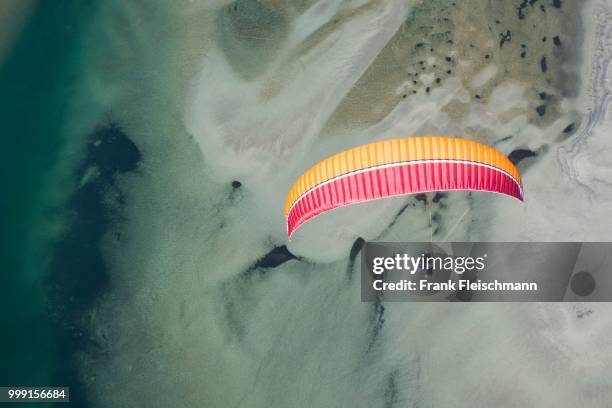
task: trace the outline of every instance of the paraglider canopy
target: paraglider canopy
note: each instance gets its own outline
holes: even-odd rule
[[[300,177],[289,192],[285,207],[287,233],[289,238],[301,224],[326,211],[346,205],[394,196],[444,190],[460,190],[485,191],[503,194],[523,201],[523,185],[516,167],[506,156],[494,149],[483,144],[459,138],[440,136],[422,136],[381,141],[353,148],[336,154],[316,164]]]

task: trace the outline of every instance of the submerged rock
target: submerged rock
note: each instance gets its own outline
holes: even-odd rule
[[[75,180],[81,180],[68,200],[65,210],[68,226],[56,246],[51,259],[46,279],[47,293],[52,310],[52,315],[64,330],[67,339],[74,349],[85,349],[90,343],[82,336],[79,320],[83,314],[107,288],[109,279],[107,269],[100,246],[101,241],[120,206],[124,204],[123,194],[115,187],[115,175],[136,170],[141,159],[141,154],[138,148],[122,130],[113,123],[96,129],[90,137],[85,152],[85,158],[75,171]]]
[[[526,158],[537,156],[538,155],[534,152],[528,149],[516,149],[511,152],[508,156],[509,160],[514,164],[516,165],[518,163],[522,160]]]
[[[540,66],[541,70],[543,73],[547,72],[548,68],[546,57],[545,56],[541,58],[540,62]]]
[[[505,43],[510,41],[512,37],[512,32],[511,34],[510,30],[506,30],[506,32],[504,33],[500,33],[500,39],[499,43],[500,49],[504,44]]]
[[[255,263],[250,269],[251,270],[262,268],[273,268],[278,266],[286,262],[295,259],[299,259],[291,253],[285,245],[275,247],[269,252],[264,256],[257,261]]]
[[[563,133],[567,133],[566,134],[573,132],[575,129],[575,123],[570,123],[565,129],[564,127]]]
[[[546,105],[542,104],[544,105],[538,105],[540,106],[536,107],[536,112],[537,112],[539,116],[544,116],[544,115],[546,112]]]

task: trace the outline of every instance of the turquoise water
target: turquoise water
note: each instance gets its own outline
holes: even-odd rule
[[[0,384],[30,386],[53,385],[73,385],[73,374],[64,343],[49,317],[43,284],[45,274],[44,255],[47,251],[35,228],[50,215],[43,192],[51,182],[49,174],[57,159],[64,140],[62,131],[68,118],[68,107],[80,68],[84,62],[83,36],[94,15],[96,1],[87,1],[42,1],[36,5],[33,13],[0,70],[0,122],[2,126],[0,141],[0,174],[2,185],[0,204],[0,309],[3,325],[0,341]],[[76,389],[73,405],[83,405],[83,400]]]

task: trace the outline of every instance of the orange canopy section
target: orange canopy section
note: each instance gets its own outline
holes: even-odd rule
[[[491,147],[465,139],[441,136],[421,136],[381,141],[353,148],[336,154],[316,164],[299,178],[289,193],[285,206],[288,236],[292,234],[299,225],[324,211],[353,203],[398,195],[440,190],[476,190],[496,192],[509,195],[523,201],[523,186],[518,171],[508,158]]]

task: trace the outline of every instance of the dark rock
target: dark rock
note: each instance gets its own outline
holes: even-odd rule
[[[561,8],[562,4],[562,1],[560,0],[553,0],[552,3],[552,5],[556,8]]]
[[[415,200],[423,202],[423,204],[427,204],[427,198],[426,194],[422,193],[420,193],[415,196]]]
[[[508,42],[511,40],[512,36],[511,32],[508,30],[507,29],[505,33],[500,33],[500,40],[499,44],[500,48],[502,47],[504,43]]]
[[[553,37],[553,41],[555,45],[556,46],[561,46],[561,41],[559,37],[560,36],[555,36]]]
[[[567,133],[566,134],[573,132],[575,129],[575,123],[570,123],[565,129],[564,127],[563,133]]]
[[[525,10],[525,9],[527,5],[527,0],[525,0],[518,6],[517,10],[517,14],[519,19],[522,20],[526,17]]]
[[[289,251],[285,245],[275,247],[268,253],[264,256],[255,262],[255,264],[249,269],[253,270],[259,268],[274,268],[288,261],[293,260],[298,258]]]
[[[548,68],[546,57],[542,57],[540,61],[540,66],[541,70],[543,73],[547,72]]]
[[[539,116],[544,116],[544,115],[546,112],[546,104],[545,106],[544,104],[537,107],[536,106],[536,110]]]
[[[349,257],[349,261],[354,261],[357,256],[363,247],[365,243],[365,241],[363,238],[359,237],[353,244],[350,251]]]
[[[534,152],[528,149],[517,149],[513,151],[508,155],[508,159],[515,165],[525,158],[534,157],[538,155]]]
[[[242,184],[242,183],[236,180],[234,180],[233,182],[232,180],[231,186],[235,189],[240,188]]]

